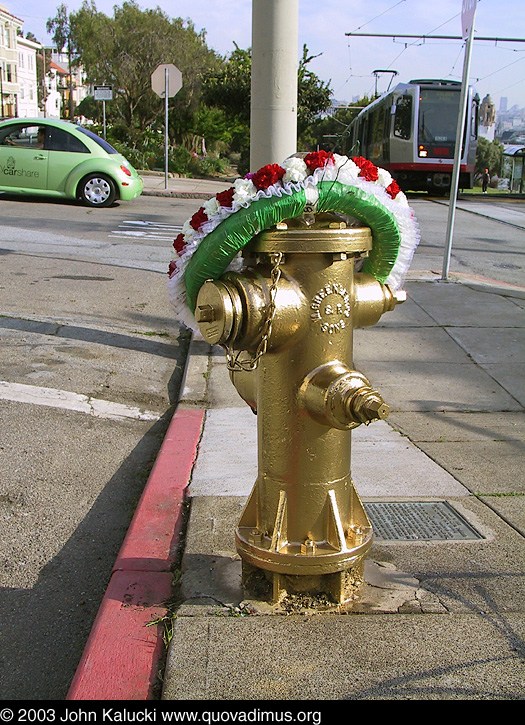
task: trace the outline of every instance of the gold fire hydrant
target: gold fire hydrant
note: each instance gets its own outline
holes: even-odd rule
[[[279,602],[286,593],[323,593],[339,604],[354,598],[362,581],[364,560],[373,540],[372,527],[351,479],[351,429],[387,417],[389,408],[364,375],[353,369],[353,329],[375,324],[382,314],[406,299],[406,295],[354,270],[356,260],[367,255],[373,244],[368,227],[352,227],[334,215],[320,215],[310,226],[294,218],[256,236],[244,250],[243,271],[225,273],[219,280],[206,282],[199,291],[195,315],[205,340],[225,347],[233,385],[258,416],[258,476],[236,530],[236,548],[242,559],[244,584],[261,569],[273,585],[273,602]]]

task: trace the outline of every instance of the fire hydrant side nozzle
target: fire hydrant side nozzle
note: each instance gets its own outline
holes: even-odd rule
[[[304,380],[299,390],[299,397],[300,403],[316,420],[327,425],[344,430],[350,430],[362,424],[368,424],[373,421],[388,417],[389,409],[379,393],[372,388],[370,383],[366,377],[357,371],[349,370],[344,364],[337,361],[332,361],[312,371]]]
[[[406,301],[406,292],[402,290],[395,290],[389,285],[378,282],[372,275],[357,272],[355,275],[354,286],[354,328],[363,328],[375,325],[384,313],[390,311],[394,310],[395,306]]]

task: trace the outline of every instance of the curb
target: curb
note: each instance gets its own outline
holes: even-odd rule
[[[176,560],[183,525],[186,491],[197,455],[205,414],[203,409],[179,408],[174,415],[113,568],[109,584],[96,617],[67,696],[65,700],[150,700],[157,680],[159,662],[164,652],[162,621],[149,625],[153,621],[162,619],[168,612],[166,602],[171,598],[173,575],[171,569]]]
[[[141,196],[151,196],[173,198],[196,199],[208,200],[213,197],[213,193],[195,192],[187,192],[164,190],[143,190]]]

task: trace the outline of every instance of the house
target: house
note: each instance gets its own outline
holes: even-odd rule
[[[23,25],[23,21],[17,18],[9,12],[5,6],[0,4],[0,118],[16,116],[19,88],[17,80],[18,57],[17,52],[17,36]]]
[[[42,48],[40,44],[18,35],[17,39],[18,65],[18,75],[17,116],[27,118],[39,116],[38,98],[37,63],[37,53]]]

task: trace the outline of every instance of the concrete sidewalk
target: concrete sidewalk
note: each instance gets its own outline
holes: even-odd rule
[[[416,269],[407,276],[408,301],[383,317],[377,327],[355,331],[355,366],[379,389],[392,410],[388,421],[358,428],[353,435],[352,476],[377,533],[367,562],[362,596],[349,613],[303,609],[286,610],[246,600],[240,585],[241,563],[234,546],[234,529],[256,477],[256,418],[231,386],[222,350],[193,339],[182,398],[114,570],[123,561],[136,562],[136,575],[111,591],[96,623],[68,699],[151,699],[159,665],[163,700],[192,700],[521,699],[525,698],[525,587],[525,497],[523,408],[525,404],[524,288],[454,273],[443,283],[435,273]],[[417,530],[409,512],[447,501],[448,519]],[[210,194],[229,186],[219,181],[211,192],[190,179],[185,187],[180,180],[170,180],[171,193]],[[379,504],[400,504],[401,514],[383,534]],[[163,623],[174,624],[165,665],[157,647]],[[125,635],[105,612],[118,608],[118,617],[139,617]],[[174,570],[179,581],[171,607],[159,608]],[[147,612],[154,604],[158,623],[146,630]],[[123,685],[134,667],[132,687]]]
[[[449,532],[432,540],[376,539],[367,562],[363,595],[350,614],[288,612],[247,602],[240,586],[241,564],[234,547],[234,528],[256,476],[256,419],[230,384],[222,352],[194,340],[181,406],[205,411],[204,429],[189,488],[191,509],[181,570],[179,604],[164,677],[163,700],[512,699],[525,697],[524,669],[525,591],[523,586],[525,551],[525,499],[523,406],[525,402],[524,288],[500,288],[475,280],[441,283],[415,271],[407,282],[408,301],[372,328],[355,333],[355,364],[381,391],[393,410],[388,420],[353,432],[353,480],[364,503],[448,501],[481,538],[452,539]]]
[[[139,171],[144,181],[143,195],[166,197],[188,198],[201,199],[206,200],[217,193],[226,189],[231,185],[231,179],[226,178],[217,180],[213,179],[187,178],[168,175],[167,184],[164,172],[155,172]]]

